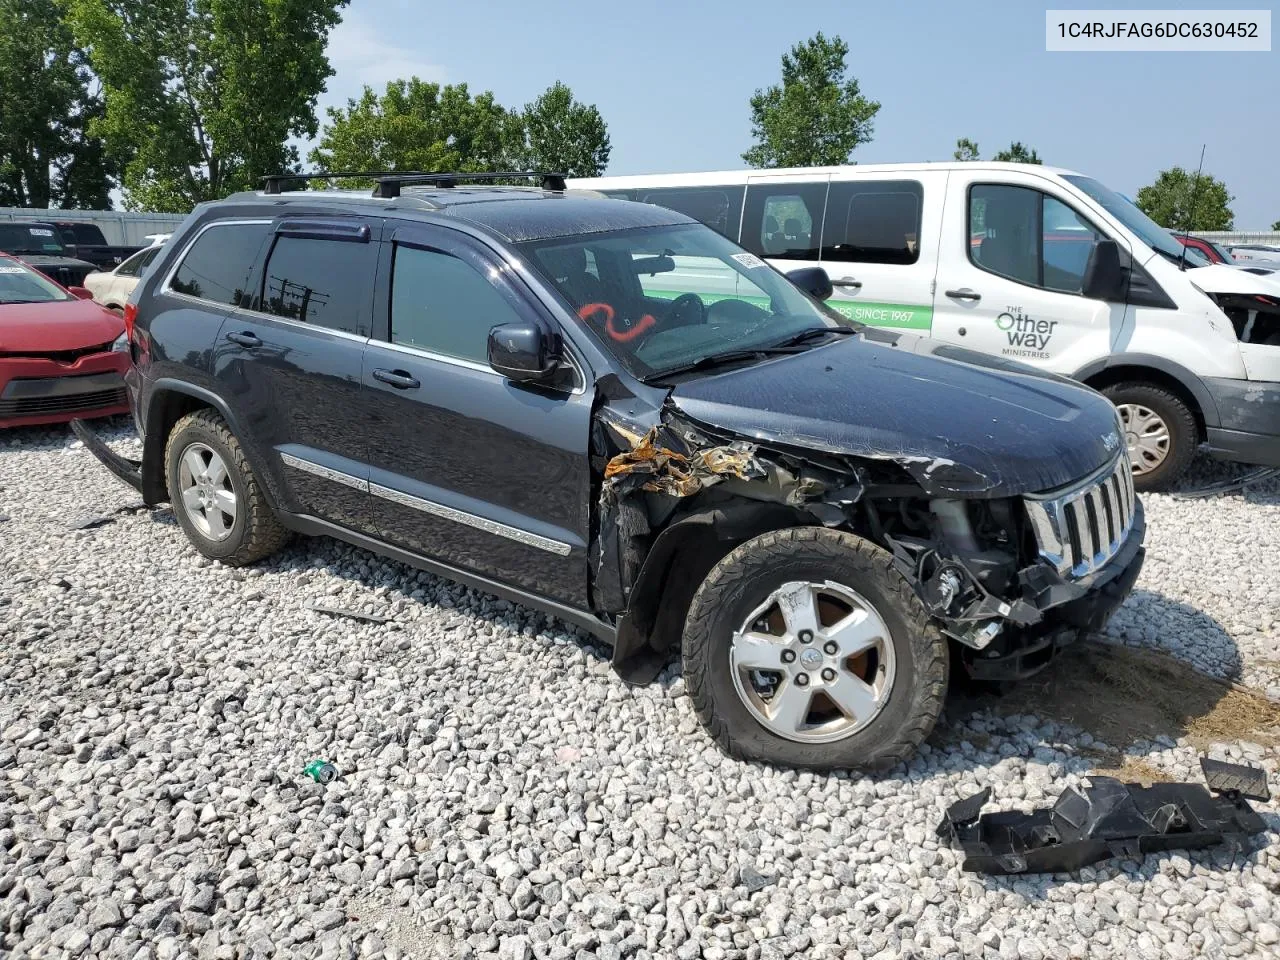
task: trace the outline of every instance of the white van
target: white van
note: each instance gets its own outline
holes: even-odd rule
[[[1122,196],[1089,177],[1052,167],[1006,163],[958,162],[806,168],[576,179],[568,187],[665,206],[705,222],[783,271],[820,263],[833,280],[832,307],[865,324],[896,329],[1026,363],[1083,381],[1108,395],[1121,411],[1139,489],[1165,489],[1183,472],[1200,444],[1218,458],[1280,466],[1280,283],[1273,277],[1211,263],[1183,246]],[[671,294],[702,292],[684,264],[660,278]]]

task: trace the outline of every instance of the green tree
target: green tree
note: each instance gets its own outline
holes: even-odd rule
[[[1035,164],[1040,164],[1041,160],[1034,149],[1023,145],[1021,142],[1015,141],[1005,150],[999,151],[994,155],[993,160],[1003,162],[1013,162]]]
[[[557,81],[535,100],[525,106],[520,116],[522,136],[519,165],[534,170],[563,172],[573,176],[589,177],[602,174],[608,163],[611,147],[606,123],[596,107],[576,102],[569,87]]]
[[[968,138],[959,138],[956,143],[956,148],[953,154],[954,159],[958,161],[976,161],[980,159],[979,148],[976,142]]]
[[[1195,231],[1219,231],[1233,229],[1234,217],[1230,204],[1233,199],[1224,183],[1208,174],[1197,174],[1176,166],[1160,173],[1154,183],[1139,189],[1136,198],[1136,205],[1161,226],[1171,229]]]
[[[1280,220],[1276,220],[1271,226],[1271,231],[1280,231]]]
[[[327,170],[490,171],[513,166],[522,147],[522,123],[519,116],[499,105],[490,91],[472,96],[465,83],[442,86],[413,78],[388,83],[382,96],[366,85],[359,99],[349,99],[346,108],[331,108],[318,145],[309,155],[310,163]]]
[[[857,79],[845,76],[848,45],[839,36],[828,39],[820,32],[809,40],[795,45],[782,58],[782,83],[756,92],[750,100],[754,145],[741,156],[752,167],[776,167],[847,164],[855,147],[873,139],[873,120],[881,105],[862,96]]]
[[[126,207],[185,212],[194,204],[258,185],[263,175],[297,166],[297,152],[285,142],[291,137],[314,136],[316,129],[315,102],[332,72],[326,53],[327,38],[346,0],[65,0],[77,40],[86,48],[94,74],[103,82],[106,112],[90,124],[90,132],[104,137],[109,154],[121,160]]]
[[[93,79],[55,0],[0,0],[0,205],[43,208],[48,206],[110,208],[111,174],[100,143],[86,135],[90,120],[101,114],[101,101],[92,91]]]

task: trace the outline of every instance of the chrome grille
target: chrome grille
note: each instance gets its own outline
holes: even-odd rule
[[[1040,555],[1061,573],[1077,578],[1090,574],[1107,563],[1123,545],[1132,527],[1135,510],[1135,497],[1130,460],[1123,450],[1115,461],[1082,482],[1065,489],[1023,499],[1036,537]]]

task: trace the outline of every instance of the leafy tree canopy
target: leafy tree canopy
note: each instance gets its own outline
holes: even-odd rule
[[[1208,174],[1197,175],[1177,166],[1160,173],[1153,184],[1143,187],[1138,191],[1135,201],[1138,207],[1160,225],[1169,229],[1197,231],[1220,231],[1233,229],[1234,216],[1230,206],[1232,199],[1224,183]]]

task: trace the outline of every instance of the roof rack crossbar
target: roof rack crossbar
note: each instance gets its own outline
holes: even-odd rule
[[[393,198],[401,196],[401,187],[407,185],[432,185],[442,188],[453,188],[461,181],[481,182],[512,179],[537,179],[543,190],[563,192],[566,188],[566,174],[533,171],[437,172],[399,171],[337,172],[317,171],[306,173],[281,173],[263,177],[264,192],[271,195],[279,194],[283,183],[314,179],[373,179],[377,182],[373,192],[374,197]]]

